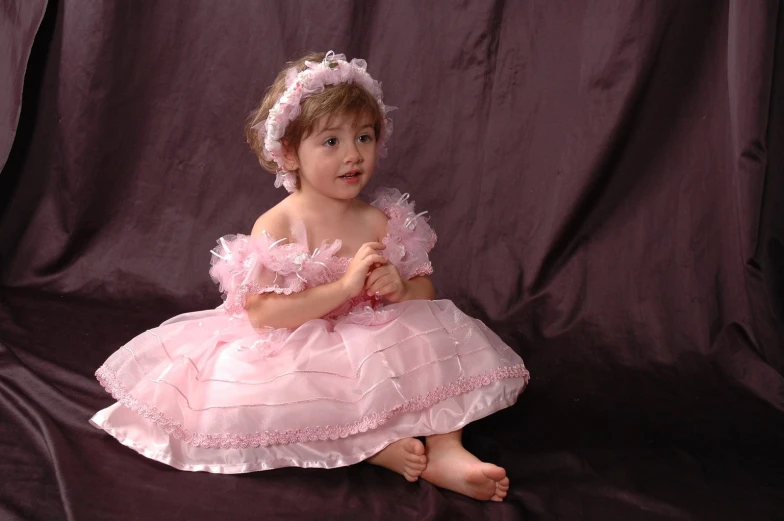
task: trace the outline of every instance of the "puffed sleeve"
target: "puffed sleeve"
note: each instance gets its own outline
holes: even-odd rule
[[[379,189],[376,193],[376,197],[372,204],[383,211],[389,218],[387,225],[387,234],[383,241],[387,247],[382,251],[383,255],[396,266],[401,276],[405,280],[418,276],[429,275],[433,273],[433,268],[429,258],[429,254],[437,240],[436,234],[427,222],[424,212],[416,213],[414,202],[409,200],[409,194],[402,194],[396,189]]]
[[[218,284],[224,300],[224,308],[228,314],[236,315],[245,312],[246,295],[251,294],[273,293],[287,295],[302,291],[306,288],[305,280],[300,274],[304,261],[309,255],[300,244],[281,244],[285,239],[277,240],[265,232],[262,236],[254,237],[243,235],[228,235],[218,239],[218,246],[211,251],[213,255],[209,272],[212,279]]]

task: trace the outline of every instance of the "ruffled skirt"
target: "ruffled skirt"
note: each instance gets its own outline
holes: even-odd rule
[[[183,470],[223,473],[239,473],[290,466],[332,468],[361,462],[400,438],[451,432],[514,403],[530,378],[521,358],[481,322],[462,313],[451,301],[418,300],[387,306],[367,317],[351,315],[340,321],[312,320],[293,330],[255,330],[244,317],[230,317],[221,309],[182,314],[139,336],[115,352],[96,372],[97,379],[118,402],[98,412],[90,422],[145,456]]]

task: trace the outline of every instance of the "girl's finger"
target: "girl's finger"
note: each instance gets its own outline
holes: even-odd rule
[[[377,253],[377,250],[381,250],[386,247],[384,244],[376,242],[372,242],[370,243],[366,243],[361,246],[357,254],[358,257],[363,258],[369,255]]]
[[[363,259],[363,265],[369,268],[375,263],[382,264],[386,264],[388,260],[382,256],[377,254],[373,254],[368,256]]]
[[[376,282],[380,278],[389,274],[387,267],[377,267],[371,272],[367,282],[368,286]]]
[[[371,271],[368,274],[367,281],[366,279],[365,289],[367,289],[371,287],[378,279],[381,275],[378,269]]]
[[[375,281],[372,283],[367,284],[365,290],[367,295],[370,296],[374,295],[375,293],[378,289],[378,281]]]
[[[368,288],[367,290],[369,297],[376,293],[374,292],[380,291],[380,289],[387,285],[391,282],[394,282],[394,280],[390,280],[389,275],[384,276],[380,277],[372,282],[367,284]]]
[[[389,283],[388,283],[378,290],[378,294],[381,296],[385,296],[391,294],[395,292],[397,288],[397,285],[393,282]]]

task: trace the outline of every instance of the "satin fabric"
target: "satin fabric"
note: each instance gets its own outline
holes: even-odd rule
[[[229,316],[221,309],[180,315],[139,336],[114,353],[98,371],[100,382],[120,401],[96,414],[90,422],[145,456],[183,470],[236,473],[290,466],[330,468],[361,462],[397,439],[450,432],[514,403],[529,379],[520,357],[481,322],[462,313],[450,300],[415,300],[387,306],[383,311],[393,318],[385,324],[370,326],[345,320],[334,322],[321,319],[306,322],[283,340],[273,353],[252,347],[268,333],[254,329],[246,318]]]
[[[336,239],[311,250],[304,223],[296,222],[289,238],[262,235],[222,237],[214,250],[210,272],[226,299],[219,309],[180,315],[138,336],[114,353],[96,372],[97,379],[119,402],[97,414],[90,422],[144,455],[184,470],[235,473],[289,466],[333,468],[360,462],[400,438],[453,432],[474,420],[513,404],[527,383],[528,373],[520,357],[483,323],[464,314],[450,300],[417,300],[388,305],[364,294],[349,300],[319,319],[311,320],[294,329],[252,327],[244,305],[247,294],[271,293],[288,295],[341,279],[352,259],[336,256],[342,244]],[[389,217],[382,253],[404,280],[434,272],[428,256],[438,237],[407,195],[395,189],[380,189],[372,203]]]
[[[784,10],[781,2],[647,0],[476,2],[422,1],[368,2],[281,2],[272,10],[257,2],[59,2],[7,0],[2,61],[16,90],[2,92],[3,125],[15,144],[0,178],[0,279],[0,474],[0,518],[5,520],[268,519],[678,521],[768,521],[784,517],[784,329],[784,146]],[[285,195],[261,169],[242,136],[243,120],[288,58],[332,47],[367,59],[395,110],[395,135],[372,183],[405,185],[431,213],[441,239],[432,257],[438,293],[493,329],[522,356],[534,379],[516,405],[466,427],[464,442],[479,457],[507,468],[513,484],[504,505],[487,505],[438,490],[423,480],[413,485],[381,468],[358,464],[325,472],[296,469],[229,476],[180,472],[146,459],[88,424],[90,416],[113,402],[92,375],[97,367],[132,337],[181,312],[215,308],[221,301],[206,273],[206,253],[225,233],[249,233],[254,218]]]

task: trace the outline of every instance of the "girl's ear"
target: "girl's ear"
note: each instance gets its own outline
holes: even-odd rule
[[[294,172],[299,169],[299,165],[297,155],[295,150],[285,141],[281,141],[282,146],[283,145],[285,169],[290,172]]]

